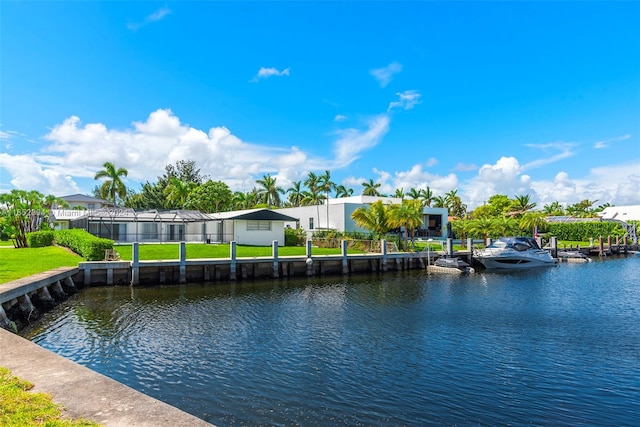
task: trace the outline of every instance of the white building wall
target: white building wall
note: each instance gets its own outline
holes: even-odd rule
[[[241,220],[234,220],[234,240],[239,244],[262,246],[270,246],[274,240],[277,240],[279,246],[284,246],[285,242],[284,237],[284,222],[280,221],[271,221],[271,230],[247,230],[247,221]]]

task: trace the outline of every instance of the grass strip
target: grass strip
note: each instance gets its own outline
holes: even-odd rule
[[[186,244],[186,259],[219,258],[225,259],[230,258],[230,244]],[[175,260],[179,259],[179,244],[141,244],[139,247],[139,260]],[[236,254],[237,258],[272,257],[272,250],[271,246],[252,246],[236,245]],[[283,246],[278,248],[278,256],[305,256],[305,247],[293,246]],[[121,260],[132,260],[132,245],[118,245],[113,248],[119,253]],[[312,255],[336,255],[341,253],[340,248],[313,248]],[[364,253],[361,251],[349,250],[349,253]]]
[[[64,248],[55,246],[50,247],[34,248],[23,248],[19,249],[11,248],[0,248],[0,283],[5,283],[14,280],[60,267],[76,267],[84,258],[72,253],[68,250]]]
[[[29,392],[33,385],[12,375],[8,369],[0,367],[0,425],[7,427],[18,427],[41,426],[54,427],[99,426],[99,424],[85,419],[67,419],[62,417],[61,407],[53,402],[48,394]]]

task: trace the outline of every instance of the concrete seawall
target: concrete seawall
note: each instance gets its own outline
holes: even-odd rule
[[[33,391],[49,393],[55,403],[63,405],[65,415],[74,418],[80,417],[92,420],[108,427],[149,427],[166,426],[187,427],[212,426],[209,423],[165,403],[136,391],[118,382],[62,357],[8,331],[0,329],[0,365],[10,370],[12,374],[34,384]]]

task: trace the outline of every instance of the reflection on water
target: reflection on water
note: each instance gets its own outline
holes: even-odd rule
[[[220,426],[239,425],[634,425],[638,422],[640,386],[640,256],[585,264],[566,264],[544,270],[452,276],[410,272],[363,276],[311,278],[228,284],[168,286],[145,288],[111,287],[87,289],[45,316],[40,325],[24,334],[42,346]]]

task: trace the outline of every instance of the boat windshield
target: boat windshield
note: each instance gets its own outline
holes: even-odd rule
[[[512,248],[518,251],[524,251],[532,249],[540,249],[539,245],[534,238],[528,237],[501,237],[486,248],[495,248],[499,249]]]

